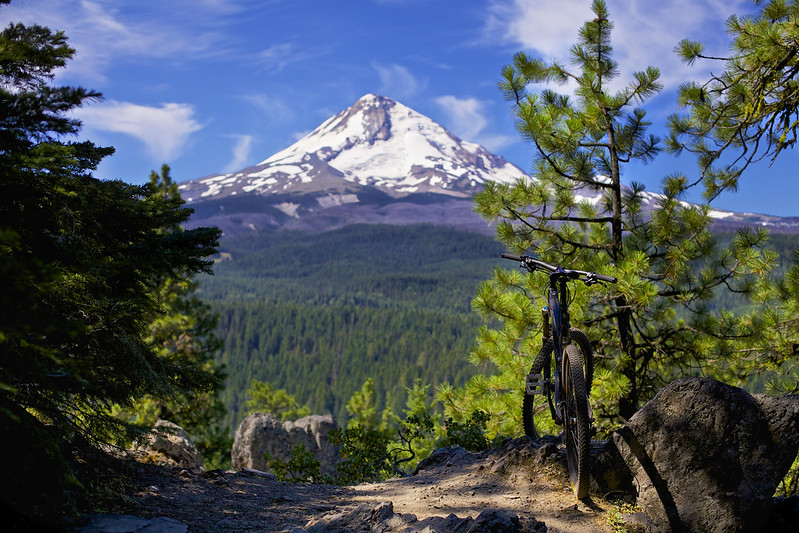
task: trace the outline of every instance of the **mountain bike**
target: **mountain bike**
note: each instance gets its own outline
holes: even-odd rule
[[[542,346],[526,378],[522,409],[522,416],[525,433],[532,438],[539,438],[534,423],[534,400],[536,396],[546,397],[552,419],[558,425],[563,427],[563,438],[567,452],[567,461],[570,478],[577,498],[582,499],[588,495],[590,479],[589,464],[590,438],[593,432],[593,418],[589,400],[593,379],[594,362],[592,349],[588,338],[581,330],[571,327],[568,309],[571,301],[567,283],[580,280],[588,286],[603,282],[616,283],[617,278],[592,272],[565,269],[525,255],[520,256],[502,253],[503,258],[516,261],[531,273],[542,271],[549,272],[549,283],[547,291],[547,306],[542,309]]]

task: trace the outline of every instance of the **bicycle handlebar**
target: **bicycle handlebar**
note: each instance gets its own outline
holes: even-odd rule
[[[565,269],[561,267],[547,263],[526,255],[519,256],[502,252],[501,258],[517,261],[529,271],[544,270],[574,279],[581,279],[587,284],[595,283],[601,281],[613,283],[617,283],[617,278],[587,271]]]

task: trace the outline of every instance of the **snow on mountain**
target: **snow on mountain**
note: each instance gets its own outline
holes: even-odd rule
[[[320,206],[358,202],[358,192],[364,187],[374,187],[396,199],[418,193],[435,193],[453,197],[468,198],[487,180],[510,182],[526,176],[520,169],[476,144],[462,141],[432,120],[387,97],[369,94],[361,98],[351,107],[332,117],[296,143],[253,166],[237,172],[209,176],[180,184],[181,193],[188,203],[243,194],[273,195],[317,193]]]
[[[731,211],[715,208],[711,208],[708,214],[714,221],[713,228],[717,231],[733,231],[743,226],[754,227],[764,227],[775,233],[799,233],[799,217],[782,217],[763,214]],[[665,196],[663,194],[650,191],[644,191],[640,193],[642,200],[642,207],[645,212],[656,209]],[[681,201],[684,206],[689,207],[695,204],[685,201]]]

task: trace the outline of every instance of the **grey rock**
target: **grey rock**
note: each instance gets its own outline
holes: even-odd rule
[[[522,530],[518,517],[513,513],[502,510],[487,509],[481,512],[475,520],[468,526],[467,533],[515,533]]]
[[[613,439],[623,459],[634,475],[638,489],[638,503],[652,521],[654,531],[749,532],[764,531],[773,508],[772,497],[778,484],[787,472],[799,449],[799,396],[772,397],[761,395],[753,396],[743,390],[709,378],[685,378],[668,385],[631,418],[628,424],[616,432]]]
[[[413,474],[413,476],[424,470],[429,470],[436,467],[445,466],[459,465],[469,461],[474,455],[458,445],[435,449],[428,457],[419,462]]]
[[[555,444],[549,443],[544,443],[536,449],[535,458],[536,456],[536,462],[540,464],[545,464],[548,458],[558,453],[558,448]]]
[[[153,456],[161,463],[176,465],[189,470],[196,471],[202,470],[202,457],[184,429],[178,425],[166,420],[158,420],[153,430],[136,441],[133,445],[131,452],[135,457]]]
[[[149,519],[126,515],[98,514],[89,516],[87,521],[83,526],[69,530],[73,533],[185,533],[189,530],[186,524],[170,518],[160,517]]]
[[[783,497],[775,498],[774,506],[772,515],[766,531],[778,531],[784,533],[795,533],[799,532],[799,494],[795,494],[787,498]]]
[[[320,461],[321,474],[333,476],[336,472],[335,465],[339,461],[338,448],[328,441],[328,435],[337,426],[331,415],[313,415],[294,421],[280,421],[270,414],[254,413],[246,417],[237,428],[232,449],[232,469],[252,469],[268,472],[270,471],[265,455],[285,461],[289,460],[291,451],[296,445],[301,444]]]
[[[485,509],[475,520],[470,517],[460,518],[454,514],[443,517],[430,517],[420,521],[413,514],[398,514],[394,512],[392,503],[387,501],[376,505],[362,504],[349,511],[332,513],[311,521],[305,526],[307,531],[313,533],[328,533],[345,531],[349,533],[498,533],[518,533],[524,530],[536,533],[543,533],[547,531],[546,525],[533,519],[533,523],[528,525],[527,529],[523,528],[516,514],[505,510]]]
[[[359,505],[349,512],[337,512],[325,515],[317,520],[313,520],[305,526],[307,531],[313,533],[320,533],[340,531],[345,531],[354,533],[378,531],[385,532],[387,528],[386,522],[391,521],[393,525],[404,528],[417,521],[415,515],[395,515],[392,502],[383,502],[376,505],[363,504]]]

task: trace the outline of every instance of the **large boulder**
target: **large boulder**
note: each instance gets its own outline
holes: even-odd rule
[[[202,471],[202,457],[184,429],[178,425],[166,420],[157,420],[153,430],[141,437],[134,443],[131,451],[134,456],[141,460],[181,467],[193,471]]]
[[[236,469],[249,468],[269,472],[266,455],[286,461],[290,460],[290,454],[296,445],[301,444],[320,461],[320,472],[324,475],[334,476],[336,472],[335,466],[339,459],[338,448],[327,440],[329,433],[338,426],[331,415],[313,415],[294,421],[280,421],[270,414],[254,413],[246,416],[237,429],[232,450],[232,467]]]
[[[790,467],[799,447],[799,396],[770,397],[763,395],[751,395],[745,391],[709,378],[687,378],[673,382],[662,390],[629,420],[614,436],[614,442],[634,476],[638,487],[638,503],[649,517],[655,531],[736,532],[763,531],[770,517],[775,489]]]

